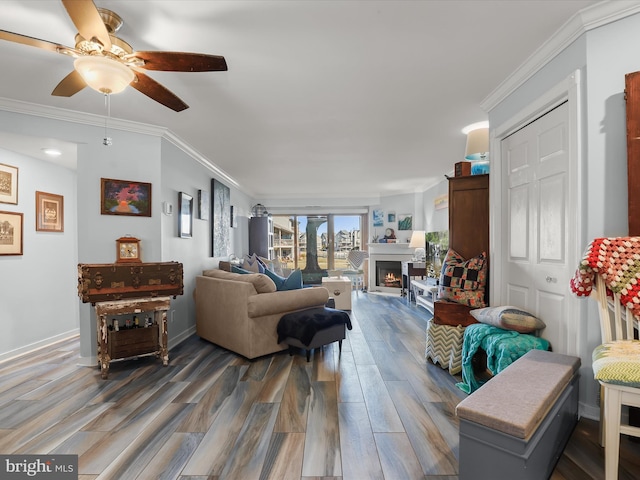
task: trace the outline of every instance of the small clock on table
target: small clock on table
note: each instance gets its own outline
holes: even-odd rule
[[[117,254],[116,263],[141,262],[140,247],[140,240],[133,237],[121,237],[116,240],[117,248]]]

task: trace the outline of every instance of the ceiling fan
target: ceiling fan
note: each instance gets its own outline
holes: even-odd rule
[[[224,56],[193,53],[161,51],[134,51],[129,44],[114,35],[124,23],[119,16],[110,10],[96,7],[93,0],[61,0],[68,14],[79,32],[76,36],[74,48],[0,29],[0,39],[32,46],[74,57],[74,70],[61,81],[53,90],[52,95],[70,97],[87,86],[105,94],[118,93],[129,85],[152,99],[177,112],[187,109],[188,105],[166,88],[140,70],[149,70],[183,72],[227,71],[227,65]]]

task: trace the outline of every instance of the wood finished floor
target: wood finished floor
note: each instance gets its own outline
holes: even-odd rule
[[[77,337],[0,364],[0,453],[79,454],[79,479],[283,480],[287,479],[402,480],[458,480],[458,435],[454,407],[465,395],[454,386],[458,379],[424,359],[424,343],[427,314],[421,307],[409,306],[399,297],[353,293],[352,327],[339,355],[337,343],[315,351],[307,364],[304,354],[290,356],[285,352],[251,362],[193,336],[170,351],[170,366],[164,367],[153,356],[112,363],[108,380],[101,380],[98,368],[78,367],[79,342]],[[596,443],[597,423],[582,418],[554,472],[552,480],[603,479],[603,451]],[[620,479],[640,479],[640,445],[623,438]]]

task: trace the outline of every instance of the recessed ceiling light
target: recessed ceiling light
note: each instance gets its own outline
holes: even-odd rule
[[[42,151],[47,155],[54,157],[60,156],[63,153],[59,150],[54,148],[42,148]]]

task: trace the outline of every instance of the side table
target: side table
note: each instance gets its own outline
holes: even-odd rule
[[[402,296],[407,295],[408,304],[411,299],[411,293],[410,288],[411,277],[419,276],[423,279],[426,275],[426,262],[421,262],[403,261],[401,265],[402,271],[402,285],[401,294]]]
[[[107,378],[111,360],[153,354],[161,358],[164,366],[168,366],[167,329],[167,312],[170,307],[170,297],[154,297],[101,302],[95,302],[97,329],[98,361],[101,368],[101,375],[103,379]],[[111,316],[134,315],[145,312],[153,312],[153,324],[147,327],[120,330],[110,329],[111,323],[107,317]]]
[[[322,277],[322,286],[326,288],[329,292],[329,296],[334,298],[336,309],[345,310],[351,310],[351,297],[352,285],[351,280],[347,277],[342,276],[340,277]]]

